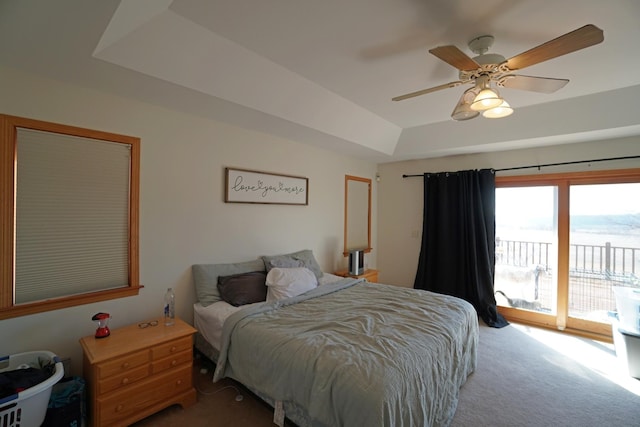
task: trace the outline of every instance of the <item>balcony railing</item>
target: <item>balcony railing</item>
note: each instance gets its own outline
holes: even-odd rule
[[[614,246],[607,242],[602,245],[570,245],[569,264],[569,309],[571,315],[592,317],[599,316],[601,321],[606,321],[606,312],[616,310],[613,286],[625,286],[640,287],[640,248],[622,247]],[[548,242],[497,240],[496,245],[496,289],[508,290],[513,296],[527,300],[537,301],[541,311],[552,311],[555,298],[554,282],[552,278],[553,263],[552,244]],[[508,269],[521,271],[519,278],[514,278],[514,273]],[[510,271],[508,279],[499,275],[505,271]]]
[[[570,244],[570,270],[581,274],[585,273],[600,274],[611,277],[617,276],[631,278],[635,277],[640,271],[640,248],[620,247],[612,246],[609,241],[602,245],[584,245]],[[551,270],[550,259],[550,249],[552,244],[547,242],[514,241],[508,240],[497,240],[496,245],[496,264],[508,265],[520,267],[530,267],[535,266],[546,271]]]
[[[550,269],[550,264],[549,262],[550,256],[549,252],[551,243],[541,242],[518,241],[504,240],[497,240],[496,245],[496,264],[509,265],[519,267],[525,267],[538,266],[542,267],[546,270]]]

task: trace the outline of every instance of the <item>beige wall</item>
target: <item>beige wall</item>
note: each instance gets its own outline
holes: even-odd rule
[[[78,339],[95,331],[96,325],[90,320],[93,314],[102,311],[112,314],[112,328],[157,317],[161,314],[162,299],[167,287],[175,287],[177,302],[177,315],[191,322],[195,296],[190,267],[194,263],[236,262],[308,248],[313,250],[321,266],[328,272],[346,265],[343,256],[344,175],[348,174],[375,179],[376,164],[344,157],[322,149],[133,101],[22,74],[8,68],[0,68],[0,109],[1,113],[141,137],[140,254],[141,283],[145,286],[137,296],[0,321],[0,355],[33,350],[51,350],[63,357],[71,357],[73,371],[79,373],[82,358]],[[309,177],[309,206],[224,204],[224,170],[227,166]],[[367,263],[375,267],[377,249],[374,196],[373,252],[367,255]]]
[[[402,178],[402,174],[421,174],[425,172],[435,172],[490,168],[497,169],[521,166],[640,155],[640,137],[605,141],[600,141],[518,150],[390,163],[379,165],[380,180],[378,184],[378,248],[377,265],[381,282],[408,287],[413,287],[420,249],[422,230],[423,198],[423,181],[421,177]],[[538,169],[531,169],[507,172],[498,172],[497,176],[520,174],[535,174],[587,170],[633,168],[640,168],[640,159],[604,162]]]
[[[42,349],[54,351],[63,357],[71,357],[74,373],[79,373],[81,356],[78,338],[94,333],[96,325],[89,318],[98,311],[112,313],[111,327],[116,327],[159,316],[163,293],[169,285],[176,289],[178,315],[191,322],[195,298],[190,269],[193,263],[233,262],[253,259],[262,254],[274,254],[310,248],[327,272],[346,265],[342,253],[344,174],[371,178],[373,182],[373,252],[367,255],[368,266],[380,269],[380,282],[412,287],[419,253],[422,224],[422,182],[420,178],[401,178],[403,174],[482,168],[500,168],[523,165],[638,154],[639,138],[594,142],[536,149],[391,163],[379,165],[340,156],[334,153],[302,144],[129,100],[30,76],[0,67],[0,113],[20,116],[136,136],[142,138],[140,251],[141,283],[145,286],[139,296],[0,321],[0,355]],[[307,206],[224,204],[224,166],[254,169],[309,177],[311,203]],[[631,161],[576,166],[571,169],[640,167],[640,162]],[[375,181],[376,169],[380,175],[380,182]],[[554,167],[541,172],[561,171]]]

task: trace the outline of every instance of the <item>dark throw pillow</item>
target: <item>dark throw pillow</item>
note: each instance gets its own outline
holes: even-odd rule
[[[261,271],[252,272],[218,277],[218,287],[222,300],[234,306],[239,306],[267,300],[266,299],[267,292],[266,279],[266,272]]]

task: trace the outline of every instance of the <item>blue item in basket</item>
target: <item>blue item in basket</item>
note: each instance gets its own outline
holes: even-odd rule
[[[69,377],[61,381],[53,386],[45,419],[41,427],[81,427],[84,416],[84,397],[85,381],[79,377]]]

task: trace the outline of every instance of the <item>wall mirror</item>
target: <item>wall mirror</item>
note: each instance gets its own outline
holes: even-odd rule
[[[371,179],[347,175],[345,175],[345,209],[344,232],[344,250],[343,255],[348,256],[350,250],[363,250],[367,253],[371,251]]]

